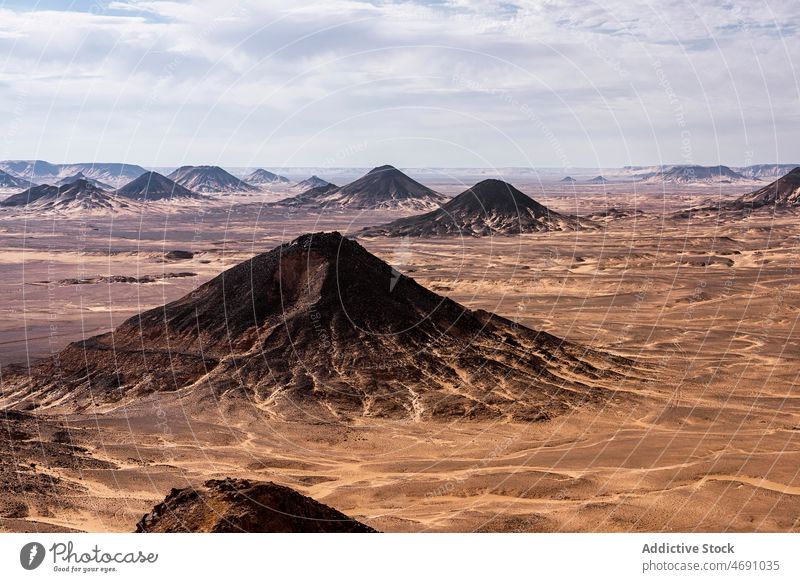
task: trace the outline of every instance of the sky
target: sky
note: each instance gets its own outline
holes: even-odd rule
[[[677,163],[705,165],[800,162],[797,136],[800,129],[800,84],[795,66],[800,56],[795,0],[711,1],[548,0],[523,2],[463,0],[392,1],[152,0],[0,1],[0,159],[45,159],[52,162],[129,162],[151,167],[190,164],[279,167],[366,167],[389,163],[402,167],[612,167]]]

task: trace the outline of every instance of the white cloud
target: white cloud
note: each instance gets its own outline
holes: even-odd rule
[[[520,3],[455,0],[440,3],[332,1],[308,2],[207,1],[193,2],[111,1],[104,10],[89,12],[0,10],[0,108],[12,112],[0,121],[0,157],[43,157],[59,161],[103,157],[157,165],[204,161],[232,164],[315,165],[353,142],[374,144],[351,151],[353,166],[389,160],[404,165],[458,165],[467,159],[484,159],[496,165],[537,164],[613,165],[680,161],[682,132],[689,131],[696,146],[692,150],[695,162],[793,161],[799,91],[794,65],[799,49],[792,2],[774,1],[742,4],[709,2],[588,2],[576,0]]]

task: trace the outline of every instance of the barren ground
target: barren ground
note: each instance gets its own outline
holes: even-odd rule
[[[786,531],[800,529],[800,409],[797,392],[800,354],[800,237],[798,214],[756,214],[739,220],[712,215],[676,220],[670,213],[719,194],[717,188],[669,189],[609,185],[592,187],[553,186],[546,197],[520,183],[519,187],[559,212],[586,214],[608,207],[640,208],[646,215],[604,223],[605,229],[488,239],[364,239],[361,244],[419,282],[470,307],[488,309],[536,329],[655,364],[650,381],[620,386],[641,396],[635,406],[574,414],[534,425],[462,422],[453,424],[371,421],[339,426],[276,422],[248,409],[210,410],[192,418],[169,394],[108,415],[53,415],[29,422],[24,445],[3,449],[5,505],[0,504],[0,529],[19,531],[65,528],[93,531],[131,531],[136,521],[171,489],[214,477],[235,476],[282,482],[382,531]],[[243,205],[155,212],[146,216],[27,218],[0,216],[0,364],[17,363],[57,352],[69,342],[110,329],[137,312],[176,299],[231,265],[304,232],[335,229],[350,233],[400,216],[395,212],[287,214],[243,198]],[[59,283],[66,279],[120,275],[139,276],[188,271],[198,275],[146,283]],[[165,250],[193,250],[193,260],[164,261]],[[69,442],[80,448],[72,452],[52,442]],[[81,462],[58,462],[73,454]],[[742,193],[731,187],[723,196]]]

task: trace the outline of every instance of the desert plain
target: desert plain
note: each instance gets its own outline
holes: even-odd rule
[[[649,371],[605,386],[627,396],[602,407],[581,407],[545,422],[465,421],[442,422],[367,418],[339,423],[274,419],[255,406],[186,408],[177,394],[161,393],[119,406],[75,413],[59,405],[21,416],[21,435],[4,441],[0,531],[132,531],[136,522],[171,490],[214,478],[235,477],[272,481],[294,488],[382,532],[500,531],[795,531],[800,528],[800,408],[798,404],[800,285],[798,212],[701,213],[688,217],[674,214],[709,198],[732,198],[753,188],[740,185],[704,186],[610,184],[578,186],[514,182],[518,188],[560,213],[593,216],[600,228],[477,238],[358,238],[365,248],[426,287],[468,307],[491,311],[531,328],[641,362]],[[105,216],[0,216],[0,373],[9,364],[25,364],[55,353],[73,341],[110,330],[141,311],[175,300],[229,267],[306,232],[332,231],[355,237],[361,229],[407,215],[408,211],[299,210],[268,207],[279,195],[220,196],[210,205],[163,205],[148,212]],[[191,259],[164,258],[172,250],[190,250]],[[455,195],[464,185],[437,185],[439,191]],[[611,207],[624,212],[601,217]]]

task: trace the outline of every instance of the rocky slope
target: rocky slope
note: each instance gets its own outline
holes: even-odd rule
[[[581,227],[578,220],[550,210],[509,184],[500,180],[491,179],[482,181],[455,197],[438,209],[426,214],[399,219],[384,225],[367,228],[358,236],[408,236],[415,237],[511,235],[552,230],[574,230]]]
[[[286,487],[270,482],[262,482],[239,479],[208,480],[203,486],[172,490],[162,502],[140,520],[136,527],[136,533],[178,533],[182,532],[229,533],[371,533],[375,530],[326,505]]]
[[[767,206],[774,207],[800,207],[800,167],[796,167],[782,177],[766,186],[755,191],[743,195],[728,205],[737,208],[758,208]]]
[[[345,421],[357,418],[546,420],[579,406],[607,402],[631,365],[628,360],[572,344],[546,333],[532,330],[488,312],[472,311],[424,288],[339,233],[308,234],[227,270],[183,298],[129,319],[114,331],[74,343],[55,356],[26,369],[5,368],[0,402],[21,407],[65,406],[74,410],[106,410],[136,402],[154,392],[172,392],[187,408],[239,404],[282,417]]]

